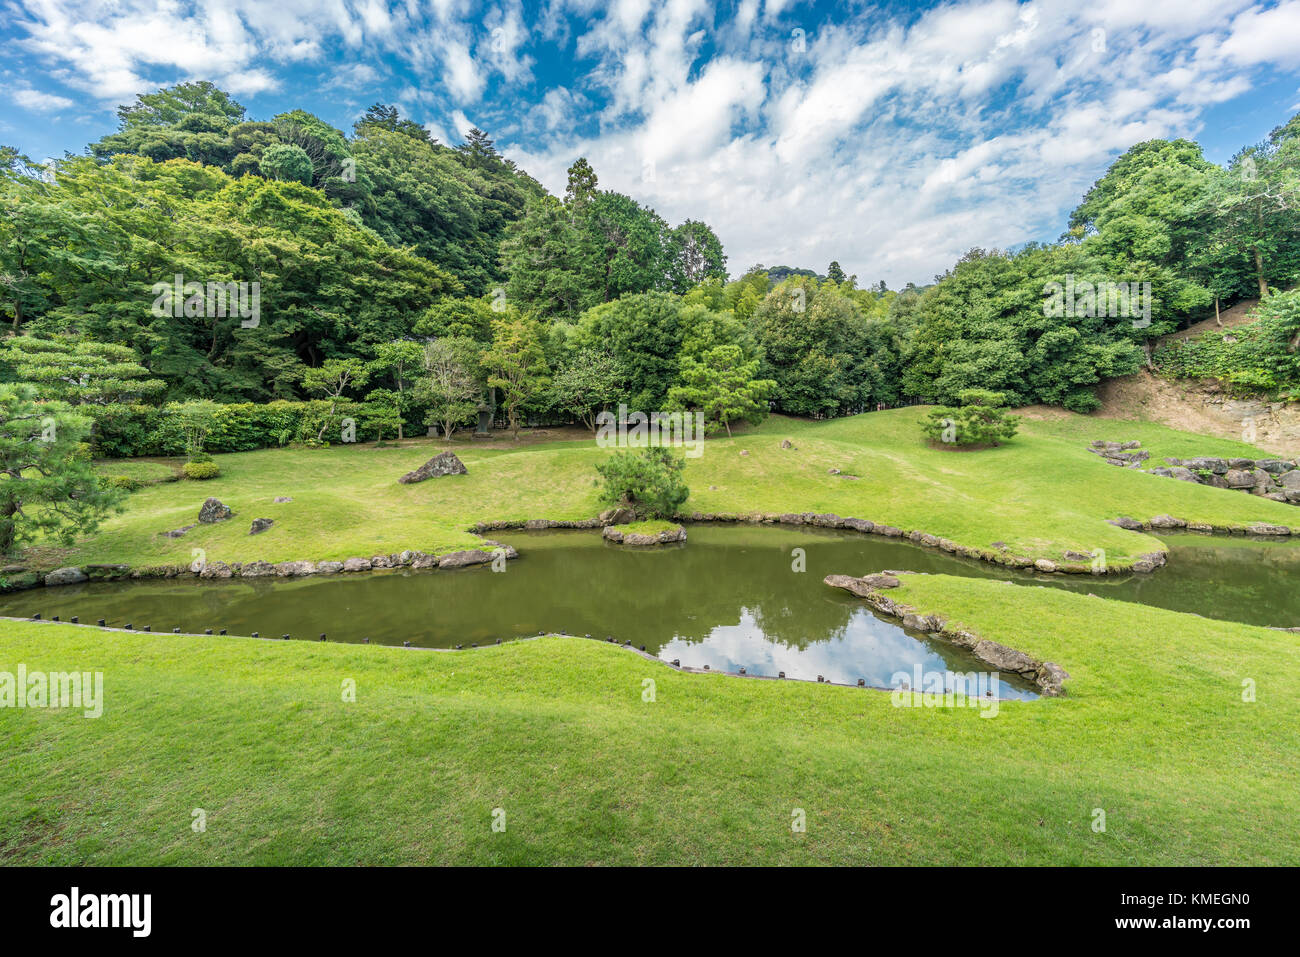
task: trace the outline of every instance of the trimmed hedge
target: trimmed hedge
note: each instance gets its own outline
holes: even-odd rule
[[[205,480],[217,477],[220,471],[217,463],[209,461],[205,462],[192,461],[186,463],[182,468],[183,473],[188,479],[197,480]]]
[[[173,406],[107,405],[80,408],[96,420],[92,440],[95,456],[117,458],[181,455],[186,452],[184,436],[172,411]],[[239,403],[219,405],[215,423],[205,442],[206,451],[218,453],[248,451],[285,444],[296,439],[304,416],[311,404],[304,402],[277,400],[267,403]]]

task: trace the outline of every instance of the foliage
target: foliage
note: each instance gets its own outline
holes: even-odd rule
[[[731,422],[741,419],[756,423],[766,416],[768,409],[767,399],[777,385],[771,380],[757,379],[759,359],[745,362],[740,346],[720,345],[709,350],[699,361],[686,354],[681,359],[681,384],[670,391],[668,401],[670,406],[688,409],[698,409],[705,417],[706,428],[713,430],[722,427],[731,435]]]
[[[493,319],[493,338],[491,347],[482,353],[482,366],[488,374],[487,384],[502,391],[511,431],[517,442],[521,411],[524,405],[541,393],[548,384],[549,370],[544,353],[540,328],[535,321],[525,318]]]
[[[182,472],[187,479],[196,480],[208,480],[218,476],[220,472],[217,462],[207,462],[189,461],[182,466]]]
[[[1226,331],[1210,330],[1188,339],[1176,340],[1158,350],[1154,356],[1162,372],[1177,377],[1218,379],[1239,393],[1277,395],[1300,400],[1300,291],[1271,295],[1255,311],[1253,321]]]
[[[125,346],[94,342],[68,336],[41,338],[29,335],[10,337],[0,345],[0,363],[8,367],[14,379],[33,383],[43,398],[59,399],[75,405],[84,403],[103,404],[130,402],[159,393],[166,386],[160,379],[151,378],[131,349]]]
[[[631,507],[639,518],[667,519],[673,517],[691,494],[683,478],[686,463],[685,456],[665,447],[656,446],[635,451],[617,451],[596,465],[601,501],[607,504]]]
[[[428,341],[423,348],[423,374],[417,385],[417,393],[420,403],[427,408],[425,423],[439,425],[444,440],[449,441],[457,428],[473,417],[483,399],[483,385],[480,379],[476,358],[479,346],[474,340],[464,337],[449,337]]]
[[[77,536],[94,531],[101,519],[120,503],[121,491],[102,485],[82,444],[91,423],[63,402],[39,402],[35,388],[28,384],[0,384],[0,555],[11,556],[19,546],[39,537],[70,544]]]
[[[587,347],[578,350],[558,368],[551,382],[551,403],[556,409],[579,420],[591,431],[596,431],[596,417],[619,398],[625,377],[621,364],[608,352]]]
[[[959,406],[953,407],[941,407],[931,410],[921,424],[923,435],[931,441],[950,447],[977,447],[996,446],[1015,435],[1020,417],[1008,414],[1002,407],[1006,398],[1000,393],[985,389],[971,388],[962,390],[958,395]]]

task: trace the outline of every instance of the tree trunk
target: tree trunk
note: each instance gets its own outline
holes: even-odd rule
[[[1220,304],[1219,297],[1215,296],[1215,314],[1216,324],[1221,328],[1223,324],[1220,315]]]
[[[0,556],[9,557],[13,551],[16,534],[14,516],[18,510],[18,502],[12,499],[8,499],[0,507]]]
[[[1252,251],[1257,278],[1260,298],[1262,300],[1268,297],[1268,288],[1265,279],[1262,254],[1258,246],[1253,246]]]

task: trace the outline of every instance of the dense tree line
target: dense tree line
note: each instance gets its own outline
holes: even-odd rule
[[[956,405],[971,388],[994,391],[1009,405],[1041,401],[1087,412],[1097,383],[1149,362],[1151,341],[1242,297],[1294,285],[1300,272],[1300,117],[1219,168],[1187,140],[1142,142],[1121,156],[1084,197],[1060,242],[1007,252],[972,250],[931,285],[892,291],[883,282],[864,288],[834,260],[823,270],[756,266],[730,280],[723,245],[707,223],[689,219],[675,226],[631,197],[604,189],[585,158],[573,163],[563,197],[550,195],[475,129],[460,146],[446,147],[393,107],[376,103],[346,134],[301,109],[256,122],[227,94],[208,83],[189,83],[145,95],[119,110],[119,130],[45,169],[8,147],[0,151],[0,316],[18,338],[0,351],[0,379],[25,382],[94,418],[101,447],[121,451],[175,446],[158,428],[158,413],[192,402],[289,403],[260,418],[243,412],[230,442],[329,441],[344,416],[360,422],[365,436],[383,437],[434,424],[446,435],[473,421],[486,401],[515,428],[531,420],[593,422],[598,411],[623,403],[636,412],[699,409],[717,430],[777,412],[825,418],[918,400]],[[1276,319],[1260,343],[1289,338],[1287,320]],[[1290,364],[1269,359],[1281,374],[1252,381],[1289,382]]]

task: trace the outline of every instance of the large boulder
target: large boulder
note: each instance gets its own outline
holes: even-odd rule
[[[1292,490],[1300,490],[1300,469],[1294,469],[1282,473],[1278,475],[1277,482],[1284,488]]]
[[[89,576],[78,567],[64,567],[52,571],[46,575],[44,579],[46,586],[53,586],[83,583],[87,581]]]
[[[1209,471],[1219,475],[1225,474],[1229,468],[1229,463],[1224,458],[1210,457],[1199,457],[1187,460],[1183,463],[1186,467],[1200,471]]]
[[[1247,471],[1243,469],[1233,468],[1227,471],[1224,476],[1224,480],[1230,489],[1240,489],[1253,488],[1256,483],[1255,477],[1252,471]]]
[[[252,535],[260,534],[270,528],[274,524],[272,519],[266,518],[256,518],[251,524],[249,534]]]
[[[214,497],[209,497],[200,508],[197,519],[201,523],[215,523],[230,519],[233,514],[232,510]]]
[[[402,476],[398,481],[402,484],[410,484],[423,481],[435,477],[460,474],[467,474],[467,469],[458,457],[452,451],[445,451],[431,459],[418,468]]]
[[[610,525],[627,524],[636,520],[636,513],[631,507],[622,506],[606,510],[600,513],[599,519],[602,524]]]

